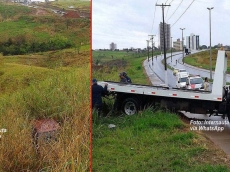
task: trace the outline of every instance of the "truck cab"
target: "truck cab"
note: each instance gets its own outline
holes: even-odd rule
[[[188,78],[188,76],[189,76],[187,72],[178,72],[176,76],[176,87],[179,88],[186,88],[186,82]]]

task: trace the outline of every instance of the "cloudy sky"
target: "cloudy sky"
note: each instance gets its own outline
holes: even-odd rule
[[[209,11],[206,7],[215,7],[211,10],[212,36],[212,46],[221,43],[224,45],[230,45],[230,0],[92,0],[92,48],[95,49],[104,48],[109,49],[109,44],[112,42],[116,43],[118,49],[134,47],[137,48],[145,48],[147,45],[146,41],[150,38],[148,35],[157,35],[154,39],[157,45],[159,41],[158,37],[159,23],[162,22],[162,8],[155,4],[169,4],[172,6],[164,8],[165,14],[165,22],[171,25],[171,34],[174,42],[177,39],[182,37],[182,32],[179,28],[186,28],[183,32],[184,36],[188,36],[192,33],[200,36],[200,45],[209,45],[210,36],[209,27]]]

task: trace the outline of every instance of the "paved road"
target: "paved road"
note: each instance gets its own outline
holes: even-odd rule
[[[226,124],[222,125],[195,125],[196,126],[197,126],[199,131],[199,126],[212,127],[223,127],[224,130],[222,132],[214,131],[201,130],[211,140],[218,146],[227,154],[230,155],[230,145],[229,147],[230,139],[230,124]],[[164,66],[161,61],[163,60],[163,54],[162,56],[154,57],[153,60],[150,57],[149,61],[146,59],[143,64],[145,68],[147,74],[153,85],[155,84],[156,85],[163,84],[165,79],[165,73]],[[182,60],[182,54],[174,53],[173,52],[172,63],[170,58],[167,59],[167,63],[173,67],[182,68],[186,69],[189,73],[194,74],[198,74],[202,76],[203,77],[209,77],[209,71],[193,67],[186,64],[183,65]],[[227,119],[222,119],[222,117],[218,116],[214,116],[210,117],[207,115],[182,112],[184,115],[191,119],[205,120],[218,121],[226,122]],[[171,70],[167,70],[168,82],[170,87],[175,87],[176,82]],[[176,64],[176,58],[180,62]],[[230,80],[228,75],[227,83],[228,82],[230,81]],[[171,56],[171,54],[167,54],[167,57]],[[194,126],[193,124],[190,124],[191,127]]]
[[[176,68],[186,69],[190,74],[196,75],[200,75],[202,77],[206,77],[210,78],[210,71],[208,70],[203,69],[192,66],[185,63],[186,64],[183,64],[182,59],[182,54],[180,54],[175,56],[174,56],[172,61],[171,63],[171,58],[168,58],[167,61],[167,65],[168,63],[171,67]],[[226,76],[226,81],[229,82],[230,82],[230,76],[228,73]],[[214,79],[215,73],[215,72],[212,72],[212,76]],[[177,59],[178,63],[176,65],[176,61]],[[194,53],[199,51],[194,51],[196,52],[191,52]]]
[[[163,55],[157,55],[159,56],[154,56],[153,61],[152,58],[149,58],[149,63],[147,59],[145,60],[144,64],[146,64],[146,62],[149,66],[149,70],[150,70],[155,73],[155,74],[162,82],[163,84],[165,80],[165,68],[163,64],[162,65],[162,60],[164,59]],[[172,71],[168,69],[167,72],[168,86],[172,87],[176,87],[176,80],[175,76],[174,76]],[[172,55],[174,55],[173,58],[174,59],[178,53],[173,53]],[[170,55],[172,54],[167,54],[166,57],[172,56]],[[147,73],[149,72],[147,71],[146,71]]]

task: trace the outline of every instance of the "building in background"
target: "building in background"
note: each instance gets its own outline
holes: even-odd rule
[[[175,50],[179,50],[182,51],[182,41],[179,40],[181,39],[177,39],[177,41],[173,42],[173,47]]]
[[[187,36],[186,39],[186,48],[190,49],[191,50],[198,50],[200,45],[199,42],[199,35],[196,35],[192,33],[192,34],[189,35],[191,36]]]
[[[171,42],[170,38],[171,40],[171,35],[170,24],[164,23],[165,35],[165,40],[166,50],[171,48]],[[160,43],[159,47],[162,51],[164,48],[164,39],[163,35],[164,37],[163,28],[163,22],[160,22],[159,27],[159,33]]]
[[[116,44],[112,42],[110,45],[110,50],[115,51],[113,50],[117,49],[117,45]]]

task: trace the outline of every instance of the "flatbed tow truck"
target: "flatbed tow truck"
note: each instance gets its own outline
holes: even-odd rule
[[[146,105],[157,106],[157,105],[163,108],[174,111],[184,111],[193,113],[206,114],[222,116],[224,119],[227,114],[229,120],[230,118],[230,89],[226,85],[227,56],[225,51],[219,49],[217,56],[216,66],[212,91],[194,90],[186,89],[170,88],[166,86],[156,85],[151,86],[147,85],[131,84],[125,84],[116,82],[106,81],[101,81],[97,84],[104,86],[105,83],[108,83],[108,94],[115,95],[116,109],[121,110],[128,115],[132,115],[136,113],[140,110],[146,107]]]

